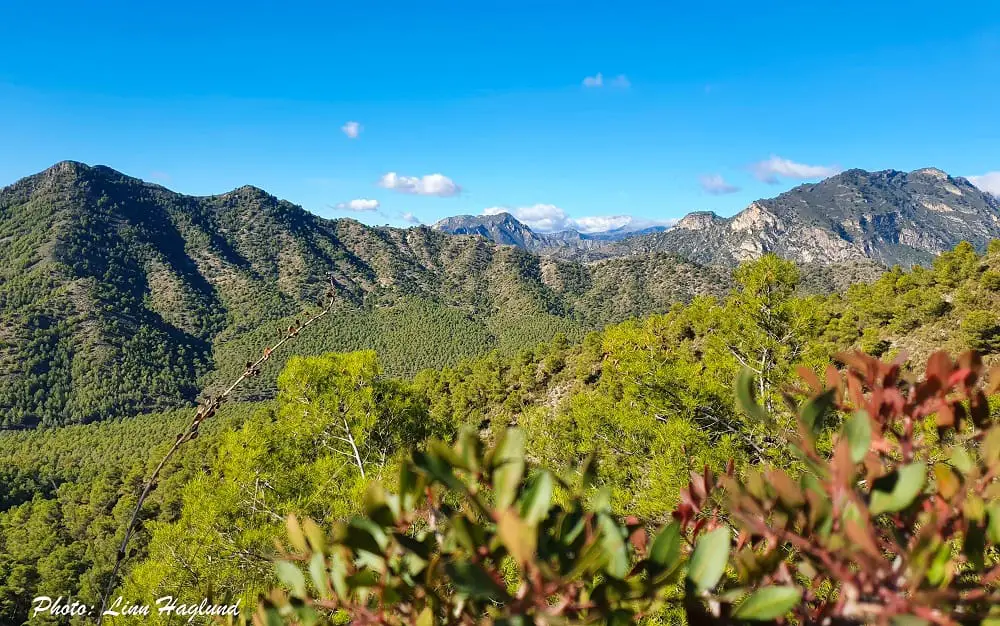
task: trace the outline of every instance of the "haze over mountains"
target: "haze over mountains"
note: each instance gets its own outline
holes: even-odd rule
[[[962,177],[952,177],[939,169],[927,168],[907,173],[893,170],[874,172],[852,169],[813,184],[800,185],[772,199],[759,200],[729,219],[710,212],[691,212],[670,229],[654,232],[582,235],[573,231],[548,234],[535,233],[508,214],[449,218],[434,224],[435,229],[457,234],[479,234],[499,244],[515,245],[544,254],[590,259],[667,251],[698,263],[730,267],[770,251],[801,263],[831,264],[869,260],[885,265],[923,263],[965,239],[981,249],[990,239],[1000,237],[1000,202]]]
[[[567,230],[550,233],[536,232],[507,212],[475,216],[463,215],[445,218],[433,224],[431,228],[450,234],[463,235],[479,235],[501,245],[514,245],[534,252],[547,253],[563,252],[567,253],[576,250],[591,250],[605,246],[610,242],[641,235],[667,231],[667,226],[653,226],[637,230],[630,230],[625,227],[603,232],[591,233],[583,233],[576,230]]]

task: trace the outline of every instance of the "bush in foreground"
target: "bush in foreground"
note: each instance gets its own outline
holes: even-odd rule
[[[971,352],[954,361],[944,353],[934,353],[921,377],[910,380],[899,367],[858,353],[839,355],[845,371],[829,368],[824,380],[803,369],[808,399],[796,407],[793,392],[785,395],[797,414],[798,432],[789,450],[798,459],[791,470],[763,469],[741,474],[694,473],[670,524],[650,534],[640,520],[615,518],[589,464],[571,479],[526,464],[520,432],[510,430],[489,450],[472,433],[464,433],[453,446],[433,442],[402,468],[398,495],[371,489],[365,515],[340,525],[329,535],[309,520],[288,519],[288,548],[276,566],[285,587],[261,601],[254,623],[457,624],[623,623],[670,618],[682,611],[690,625],[782,620],[793,623],[1000,624],[1000,566],[1000,428],[992,426],[987,396],[996,391],[998,381],[983,385],[981,360]],[[743,410],[766,422],[769,417],[756,402],[752,378],[742,376],[736,393]]]

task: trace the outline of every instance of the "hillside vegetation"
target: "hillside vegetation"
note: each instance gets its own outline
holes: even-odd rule
[[[387,376],[376,352],[294,357],[282,371],[277,399],[254,405],[234,405],[175,460],[176,469],[160,482],[144,517],[122,591],[132,598],[171,594],[197,602],[207,593],[249,605],[276,581],[269,561],[289,513],[308,515],[327,524],[359,511],[367,483],[379,478],[392,488],[402,460],[431,437],[448,438],[468,426],[492,440],[512,425],[524,432],[527,458],[560,473],[571,473],[591,454],[599,461],[595,484],[606,489],[609,511],[658,523],[665,521],[693,469],[765,462],[788,468],[787,442],[795,433],[794,415],[786,408],[780,389],[792,380],[794,366],[820,367],[841,349],[856,348],[887,356],[906,351],[919,363],[937,346],[1000,353],[1000,245],[981,255],[963,245],[937,258],[931,268],[893,269],[874,282],[833,295],[798,295],[799,272],[794,265],[770,255],[739,268],[732,278],[739,287],[726,297],[699,296],[664,313],[616,324],[575,341],[567,334],[508,355],[495,352],[402,379]],[[0,621],[19,624],[24,618],[24,599],[43,592],[73,593],[92,601],[105,578],[130,505],[156,456],[179,430],[184,415],[179,414],[0,436],[0,474],[6,478],[0,498]],[[754,372],[756,398],[777,421],[765,424],[738,409],[731,389],[744,367]],[[358,454],[343,446],[345,438],[356,442]]]
[[[339,308],[322,330],[300,341],[303,354],[377,348],[387,373],[406,377],[423,368],[444,366],[496,349],[507,355],[563,332],[575,339],[608,323],[664,309],[703,293],[722,294],[726,284],[716,273],[665,254],[587,265],[541,258],[518,249],[493,245],[476,238],[454,237],[426,228],[370,228],[352,220],[325,220],[249,186],[213,197],[184,196],[103,167],[66,161],[0,191],[0,426],[13,427],[88,422],[189,405],[204,387],[211,391],[300,315],[316,306],[332,282]],[[277,370],[266,370],[244,397],[258,399],[272,392]]]

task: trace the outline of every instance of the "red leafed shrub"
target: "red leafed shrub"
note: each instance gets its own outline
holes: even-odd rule
[[[726,597],[738,597],[753,589],[780,586],[799,589],[803,594],[788,614],[800,623],[978,623],[1000,619],[1000,555],[1000,482],[1000,428],[991,426],[987,396],[997,391],[997,379],[984,386],[982,362],[975,353],[964,354],[955,362],[941,351],[930,358],[923,375],[914,380],[904,375],[899,362],[886,363],[860,353],[837,355],[846,368],[842,373],[831,365],[823,382],[810,370],[799,369],[810,390],[810,399],[798,407],[798,436],[792,447],[798,458],[793,470],[769,469],[751,471],[746,477],[722,476],[711,489],[702,475],[692,480],[676,513],[685,525],[726,519],[738,531],[730,563],[735,578],[704,617],[724,621],[730,612]],[[820,446],[826,419],[838,414],[844,418],[832,441]],[[747,387],[738,394],[747,411],[759,411]]]
[[[521,434],[511,430],[489,450],[469,431],[451,446],[434,442],[403,466],[397,495],[374,490],[364,516],[337,525],[329,535],[314,524],[289,520],[289,544],[276,570],[288,591],[277,589],[257,607],[254,624],[370,623],[394,625],[620,623],[684,619],[691,625],[746,623],[942,625],[1000,623],[1000,527],[1000,427],[992,426],[988,400],[1000,384],[996,375],[985,385],[982,360],[971,352],[954,361],[945,353],[935,353],[920,376],[905,374],[899,362],[886,363],[858,352],[837,356],[844,368],[829,367],[823,381],[809,370],[799,369],[808,389],[791,390],[785,395],[798,418],[787,465],[737,473],[731,463],[724,476],[694,472],[669,525],[649,536],[640,520],[615,518],[605,498],[588,496],[590,469],[576,486],[526,462]],[[744,373],[736,386],[741,408],[765,422],[769,417],[755,401],[753,379]],[[558,488],[568,496],[559,504],[553,496]]]

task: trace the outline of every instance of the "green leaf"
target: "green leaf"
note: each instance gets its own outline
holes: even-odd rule
[[[980,447],[980,453],[985,465],[991,467],[1000,462],[1000,427],[994,427],[989,430],[984,438]]]
[[[603,545],[597,541],[592,541],[585,544],[579,552],[571,570],[566,576],[566,580],[575,580],[583,576],[592,577],[595,571],[604,566],[608,559],[608,555]]]
[[[467,460],[451,447],[438,440],[430,442],[427,446],[428,452],[439,457],[453,467],[468,471],[473,471],[473,467]]]
[[[306,584],[304,576],[301,570],[293,563],[286,561],[278,561],[275,566],[278,579],[287,587],[288,587],[294,596],[299,597],[305,597],[306,593]]]
[[[605,569],[610,576],[620,579],[625,577],[629,569],[628,551],[623,530],[611,515],[605,514],[598,514],[598,525],[601,531],[600,543],[604,550],[608,559],[605,565]]]
[[[306,552],[308,549],[306,540],[297,518],[294,514],[289,514],[286,519],[286,526],[288,538],[293,548],[300,552]]]
[[[425,473],[428,477],[452,488],[461,488],[461,484],[454,474],[452,466],[439,456],[430,452],[415,451],[412,456],[414,466],[419,470]]]
[[[451,522],[450,536],[463,548],[469,552],[474,553],[484,539],[481,529],[464,515],[455,517]]]
[[[763,424],[769,424],[771,421],[770,417],[762,407],[757,403],[756,392],[754,386],[754,375],[749,369],[743,368],[737,376],[736,387],[736,395],[739,406],[745,413]]]
[[[377,482],[373,482],[369,487],[366,493],[364,504],[365,514],[372,520],[382,527],[391,527],[396,525],[396,515],[389,503],[387,499],[387,495],[382,485]]]
[[[330,575],[336,595],[342,599],[346,600],[349,596],[349,592],[346,581],[347,571],[347,565],[339,550],[335,550],[331,555],[330,564]]]
[[[482,455],[482,442],[474,428],[467,426],[462,428],[456,440],[455,449],[456,453],[462,458],[471,471],[476,472],[480,471],[480,459]]]
[[[328,590],[327,590],[329,578],[326,569],[326,561],[322,553],[314,553],[309,563],[309,571],[315,587],[318,591],[321,598],[328,597]]]
[[[612,508],[611,504],[612,494],[612,488],[608,484],[595,490],[591,495],[588,502],[588,509],[593,512],[611,512]]]
[[[501,513],[497,524],[498,534],[507,551],[514,558],[520,567],[533,559],[537,545],[537,536],[534,526],[527,523],[523,520],[510,508]]]
[[[414,470],[413,464],[409,463],[402,463],[400,470],[400,474],[398,488],[401,506],[404,511],[409,511],[413,509],[422,493],[422,487],[420,477]]]
[[[466,561],[449,562],[445,566],[446,572],[459,592],[471,598],[501,601],[509,598],[506,590],[500,585],[479,565]]]
[[[966,450],[960,446],[955,446],[952,451],[949,461],[960,473],[965,474],[971,472],[974,466],[974,461]]]
[[[737,606],[733,613],[733,618],[758,621],[775,619],[785,615],[801,601],[802,591],[796,586],[773,586],[759,589],[748,596]]]
[[[671,568],[675,565],[680,553],[680,522],[674,521],[664,527],[658,534],[652,543],[649,552],[649,561],[657,566],[660,571]]]
[[[926,463],[918,462],[902,466],[895,471],[874,481],[870,505],[870,511],[872,515],[877,515],[887,512],[896,512],[904,509],[910,505],[919,494],[924,486],[926,478]]]
[[[930,622],[927,620],[914,615],[906,614],[898,615],[892,617],[890,621],[893,626],[929,626]]]
[[[548,471],[543,470],[536,474],[522,496],[520,511],[525,522],[532,525],[536,524],[547,516],[549,510],[554,489],[554,479]]]
[[[263,604],[265,613],[265,622],[266,626],[285,626],[285,621],[277,607],[273,606],[270,602],[265,599]]]
[[[830,389],[804,402],[800,412],[800,418],[812,434],[818,434],[822,429],[824,425],[825,417],[832,405],[836,389]]]
[[[964,538],[962,549],[970,564],[977,570],[983,570],[985,563],[985,555],[986,543],[985,528],[979,524],[970,524]]]
[[[498,443],[493,456],[493,484],[496,498],[495,505],[497,509],[505,509],[512,505],[517,494],[517,490],[524,473],[524,437],[523,432],[517,429],[508,429]]]
[[[938,548],[932,560],[927,572],[927,579],[933,585],[938,586],[949,580],[949,575],[952,569],[951,564],[952,548],[951,544],[947,542],[943,542]]]
[[[349,587],[353,589],[361,589],[375,587],[379,582],[379,576],[377,572],[369,569],[363,569],[345,578],[346,582]]]
[[[347,546],[357,551],[366,551],[377,556],[381,556],[388,540],[383,530],[372,521],[365,518],[353,518],[346,526],[342,543]]]
[[[728,527],[720,527],[700,537],[691,558],[687,574],[688,579],[699,593],[704,592],[712,588],[717,584],[724,572],[729,557],[731,539]]]
[[[326,536],[324,532],[312,519],[307,517],[302,524],[303,530],[307,538],[311,548],[315,552],[325,552],[326,548]]]
[[[844,425],[843,436],[847,439],[849,447],[851,460],[855,463],[861,462],[866,455],[870,447],[871,441],[871,426],[870,419],[866,411],[860,410],[855,412],[846,419]]]
[[[434,615],[432,610],[430,606],[425,606],[418,616],[416,620],[416,626],[434,626]]]
[[[993,502],[987,508],[988,516],[987,535],[990,541],[995,545],[1000,545],[1000,502]]]

